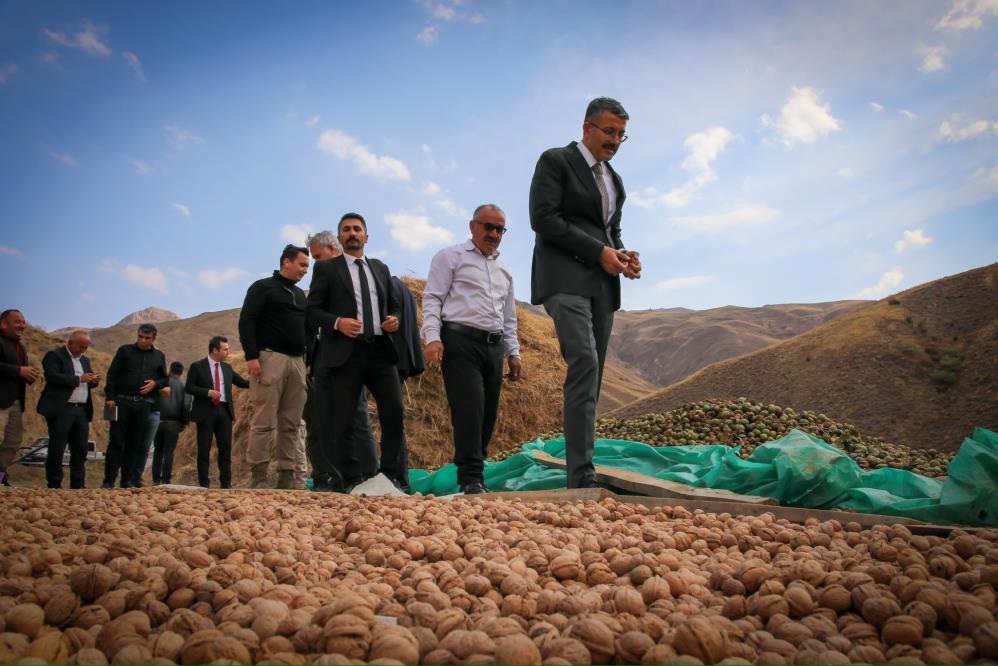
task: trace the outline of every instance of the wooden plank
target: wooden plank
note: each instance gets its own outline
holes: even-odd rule
[[[634,472],[604,465],[596,465],[595,469],[597,481],[629,492],[633,492],[648,496],[687,499],[713,500],[729,502],[737,502],[760,505],[778,505],[774,499],[767,497],[744,495],[725,490],[695,487],[672,481],[660,479]],[[532,451],[531,453],[536,461],[549,467],[561,469],[566,469],[566,462],[562,459],[551,456],[541,451]]]

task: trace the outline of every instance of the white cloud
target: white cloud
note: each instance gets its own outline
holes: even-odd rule
[[[915,229],[913,230],[904,230],[901,238],[895,242],[895,248],[896,252],[901,253],[911,248],[920,248],[928,245],[935,239],[925,235],[923,229]]]
[[[435,26],[430,25],[423,28],[416,36],[416,40],[424,45],[429,46],[435,44],[439,38],[439,29]]]
[[[632,202],[643,208],[652,208],[658,205],[664,205],[670,207],[683,207],[689,203],[694,193],[718,177],[711,166],[729,142],[739,137],[724,127],[716,126],[700,132],[691,134],[684,140],[687,155],[682,164],[682,168],[694,177],[682,186],[661,194],[652,186],[631,195]]]
[[[54,52],[43,52],[40,56],[40,60],[44,63],[51,65],[58,63],[59,59],[59,55]]]
[[[16,73],[19,69],[17,65],[13,63],[8,63],[0,68],[0,84],[6,83],[8,79]]]
[[[822,104],[818,92],[809,87],[798,88],[794,86],[783,107],[781,108],[779,118],[774,121],[767,113],[761,117],[762,126],[774,129],[783,144],[790,146],[797,142],[810,143],[821,137],[841,129],[840,121],[832,116],[829,103]]]
[[[369,257],[378,259],[382,260],[386,259],[389,255],[388,251],[384,249],[376,251],[370,252],[366,251],[366,247],[364,253],[365,257]]]
[[[453,6],[449,6],[443,3],[437,3],[431,7],[431,14],[433,18],[445,21],[452,21],[457,17],[457,12]]]
[[[140,175],[145,175],[153,171],[153,167],[147,163],[145,161],[126,157],[127,161],[131,163],[136,172]]]
[[[282,226],[280,232],[281,238],[287,242],[300,246],[304,246],[309,235],[315,232],[315,228],[310,224],[292,225],[294,224],[287,224]]]
[[[164,273],[157,267],[145,267],[132,264],[128,264],[121,271],[121,276],[127,281],[137,285],[147,287],[166,294],[168,290],[166,279]]]
[[[52,159],[64,166],[70,167],[74,167],[78,165],[77,160],[71,155],[67,153],[60,153],[50,150],[46,152]]]
[[[899,114],[910,120],[916,120],[919,116],[913,112],[905,109],[899,110]]]
[[[899,267],[894,267],[883,274],[883,275],[877,284],[863,289],[855,294],[853,298],[860,299],[878,299],[888,294],[895,287],[901,284],[904,278],[903,270]]]
[[[715,280],[713,276],[687,276],[667,279],[656,284],[655,289],[661,291],[668,291],[682,289],[697,288],[711,283]]]
[[[444,227],[431,225],[428,217],[420,211],[413,212],[402,210],[396,213],[385,215],[384,219],[391,229],[391,236],[408,250],[416,252],[432,245],[443,245],[452,241],[453,237],[452,233]]]
[[[447,215],[466,219],[469,218],[468,211],[462,207],[458,205],[452,200],[446,197],[441,197],[433,201],[433,205]]]
[[[975,177],[985,180],[986,182],[998,184],[998,166],[989,169],[980,169],[975,172]]]
[[[186,129],[176,125],[164,125],[163,128],[167,135],[167,140],[170,145],[177,149],[183,149],[191,145],[197,145],[203,143],[203,139],[199,136]]]
[[[184,218],[191,218],[191,213],[190,208],[184,204],[175,202],[171,204]]]
[[[935,46],[931,47],[919,47],[916,52],[923,55],[923,60],[918,69],[925,73],[933,73],[944,69],[946,65],[944,57],[947,52],[946,48],[942,46]]]
[[[870,104],[871,109],[877,112],[881,112],[884,110],[884,106],[878,102],[872,101]]]
[[[763,227],[776,220],[782,212],[763,204],[745,204],[726,211],[700,215],[672,217],[670,221],[695,231],[714,233],[725,232]]]
[[[428,196],[435,196],[441,192],[441,187],[436,183],[432,181],[428,181],[422,188],[422,193]]]
[[[229,282],[247,275],[247,272],[239,268],[231,267],[226,268],[199,271],[198,276],[199,282],[206,287],[212,289],[218,288]]]
[[[998,122],[992,122],[985,120],[979,120],[963,123],[960,114],[952,114],[949,119],[942,122],[938,129],[938,137],[948,142],[957,142],[980,137],[992,133],[998,134]]]
[[[402,161],[390,156],[379,156],[350,136],[338,130],[326,130],[320,136],[316,144],[318,149],[342,160],[351,159],[361,173],[368,174],[384,180],[399,180],[407,182],[412,179],[408,168]]]
[[[845,178],[851,178],[856,175],[856,171],[851,167],[844,167],[839,169],[836,173],[839,176]]]
[[[97,26],[87,21],[82,29],[74,35],[70,36],[65,32],[46,29],[42,30],[51,40],[61,45],[71,48],[79,48],[90,55],[108,58],[112,53],[111,49],[102,41],[103,37],[108,31],[107,26]]]
[[[19,260],[23,259],[23,255],[21,251],[15,248],[8,246],[0,245],[0,255],[10,256],[15,258]]]
[[[982,27],[984,23],[983,19],[989,15],[998,16],[998,0],[955,0],[949,10],[939,21],[936,25],[936,29],[950,29],[957,30],[972,29],[976,30]]]
[[[121,54],[126,63],[133,69],[136,77],[139,81],[146,81],[141,62],[138,56],[134,53],[125,51]]]
[[[319,115],[313,115],[304,122],[304,128],[310,129],[319,123],[320,119]]]

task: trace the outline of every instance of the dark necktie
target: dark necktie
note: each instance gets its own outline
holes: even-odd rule
[[[602,213],[604,224],[608,221],[609,215],[609,197],[603,175],[603,162],[596,162],[592,168],[595,178],[596,184],[601,196],[602,202]]]
[[[366,273],[363,260],[359,258],[355,260],[358,269],[362,303],[363,333],[364,339],[369,340],[374,337],[373,316],[373,308],[370,296],[369,282]]]
[[[219,372],[220,363],[214,363],[214,390],[220,394],[221,390],[221,386]],[[216,406],[220,405],[220,397],[215,397],[217,398],[212,398],[212,404]]]

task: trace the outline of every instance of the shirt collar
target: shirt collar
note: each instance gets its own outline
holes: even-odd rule
[[[69,345],[64,345],[65,349],[72,359],[78,360],[82,358],[82,354],[78,356],[73,355],[71,351],[68,346]]]
[[[590,169],[598,162],[586,145],[581,141],[576,144],[579,150],[586,161]]]
[[[478,248],[476,247],[471,239],[468,239],[462,246],[463,249],[467,251],[472,251],[480,256],[484,256]],[[486,258],[493,259],[498,258],[500,253],[498,249],[492,254]]]

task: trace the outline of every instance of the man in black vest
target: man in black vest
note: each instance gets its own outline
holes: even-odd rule
[[[621,209],[626,196],[621,179],[608,162],[627,138],[625,131],[629,116],[618,101],[604,97],[593,99],[585,112],[582,141],[545,151],[538,160],[530,187],[529,203],[531,228],[536,232],[531,275],[532,304],[542,304],[553,320],[567,371],[564,387],[563,427],[566,441],[567,487],[596,487],[592,457],[595,434],[595,416],[607,347],[615,311],[620,308],[620,274],[631,279],[639,278],[641,267],[637,252],[626,251],[620,235]]]
[[[76,330],[71,333],[65,346],[47,352],[42,361],[45,383],[36,409],[47,421],[49,436],[46,463],[46,480],[49,488],[61,488],[63,478],[63,457],[68,442],[70,453],[70,488],[81,489],[85,487],[85,466],[90,422],[93,416],[93,408],[91,391],[99,385],[100,375],[92,370],[90,359],[84,355],[90,345],[90,336],[85,330]]]
[[[232,384],[245,389],[250,387],[249,382],[233,370],[232,366],[225,361],[229,354],[229,340],[222,336],[215,336],[208,343],[208,357],[191,364],[187,377],[185,391],[194,396],[190,419],[197,425],[197,467],[199,486],[209,487],[209,467],[211,439],[215,435],[220,487],[231,488],[231,453],[232,423],[235,417],[234,400],[232,392]]]

